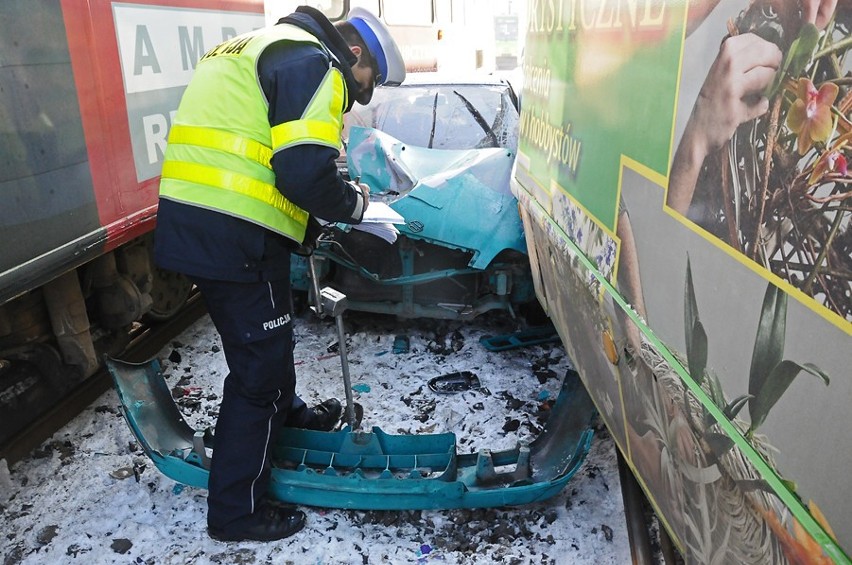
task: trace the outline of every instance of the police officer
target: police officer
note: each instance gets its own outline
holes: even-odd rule
[[[282,425],[330,431],[338,422],[343,408],[335,398],[310,409],[295,393],[290,267],[290,254],[304,243],[311,216],[332,222],[360,223],[369,202],[369,186],[341,179],[335,163],[341,148],[342,115],[356,102],[369,104],[376,84],[399,85],[405,77],[404,62],[386,27],[367,10],[353,9],[346,20],[333,25],[321,12],[304,5],[274,25],[230,39],[206,53],[199,62],[172,124],[162,173],[154,257],[160,267],[187,275],[199,288],[221,339],[229,369],[215,431],[215,448],[210,471],[208,501],[208,534],[222,541],[281,539],[297,532],[304,526],[305,513],[266,499],[270,476],[270,446]]]

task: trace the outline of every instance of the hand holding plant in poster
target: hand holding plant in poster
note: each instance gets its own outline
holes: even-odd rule
[[[852,320],[852,179],[847,165],[852,149],[852,82],[846,57],[852,44],[852,10],[845,0],[835,9],[836,0],[808,0],[802,3],[756,0],[728,25],[729,35],[724,41],[698,98],[673,161],[667,204],[747,257],[765,267],[847,321]]]

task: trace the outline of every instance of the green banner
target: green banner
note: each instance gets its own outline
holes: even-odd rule
[[[655,2],[648,0],[631,2],[530,2],[528,12],[519,150],[530,158],[530,168],[540,178],[552,179],[605,228],[614,232],[618,205],[618,179],[622,154],[663,175],[667,172],[684,20],[683,2]]]

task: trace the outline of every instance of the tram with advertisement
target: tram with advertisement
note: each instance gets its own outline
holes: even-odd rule
[[[528,3],[520,139],[512,190],[518,196],[538,299],[550,316],[626,463],[687,563],[849,563],[852,552],[852,372],[852,177],[849,169],[852,109],[850,44],[852,5],[847,1],[779,2],[767,0],[725,0],[620,2],[559,0]]]

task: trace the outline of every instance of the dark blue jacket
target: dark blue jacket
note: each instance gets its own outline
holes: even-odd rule
[[[162,268],[201,278],[239,282],[274,280],[289,276],[290,253],[294,246],[293,242],[258,225],[220,213],[160,198],[154,249],[155,262]],[[361,197],[339,175],[335,161],[339,153],[332,148],[318,145],[298,145],[276,153],[272,161],[277,187],[289,200],[316,217],[335,222],[357,223],[361,218],[352,218]],[[272,126],[300,118],[328,69],[329,59],[325,52],[313,46],[279,44],[268,47],[258,62],[258,73],[263,90],[269,102],[269,119]],[[350,106],[358,87],[351,70],[356,61],[346,42],[323,15],[316,10],[300,8],[297,12],[279,21],[295,24],[316,36],[338,59],[332,63],[343,72],[350,95]]]

